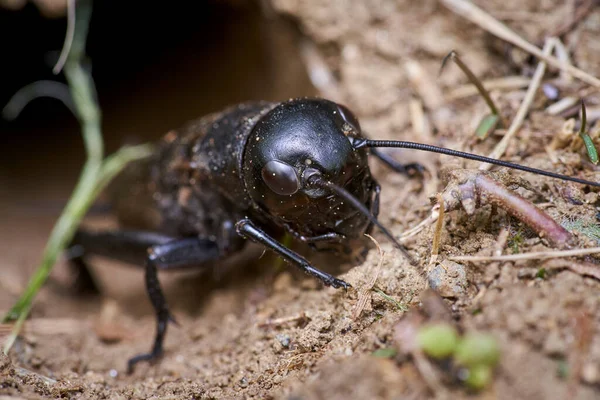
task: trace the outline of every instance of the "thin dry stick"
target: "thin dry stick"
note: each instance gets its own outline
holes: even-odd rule
[[[422,138],[422,140],[428,141],[432,139],[431,130],[428,122],[423,108],[423,104],[421,100],[416,98],[411,98],[409,101],[409,113],[411,120],[411,124],[415,133],[417,137]]]
[[[414,365],[429,388],[434,394],[434,398],[439,399],[446,399],[450,397],[445,387],[442,385],[441,380],[431,363],[425,356],[422,351],[416,349],[411,352],[414,361]]]
[[[503,227],[499,234],[496,242],[494,246],[494,250],[493,255],[498,256],[502,255],[504,249],[508,240],[509,232],[509,230],[505,227]]]
[[[459,256],[449,257],[450,260],[455,261],[511,261],[535,259],[541,260],[554,258],[578,256],[594,254],[600,253],[600,247],[595,247],[593,248],[558,251],[534,252],[518,254],[495,256]]]
[[[568,51],[563,43],[559,38],[555,36],[550,37],[554,37],[555,53],[557,58],[563,62],[570,65],[572,64],[570,56]],[[565,71],[560,71],[560,78],[567,83],[572,83],[573,77],[569,73]]]
[[[414,236],[420,232],[428,226],[436,222],[439,217],[439,211],[440,205],[436,204],[432,209],[430,215],[414,227],[406,231],[399,237],[399,242],[403,243],[407,242],[410,238]]]
[[[522,38],[499,21],[480,8],[468,1],[464,0],[441,0],[441,3],[453,12],[465,18],[494,35],[520,48],[555,67],[570,73],[575,77],[600,89],[600,79],[596,78],[589,74],[571,65],[562,62],[556,58],[549,55],[545,55],[542,50]]]
[[[511,90],[520,89],[526,87],[530,84],[531,79],[523,76],[509,76],[501,78],[483,81],[482,84],[485,89],[489,91],[496,90]],[[447,101],[459,99],[471,96],[478,95],[479,93],[476,87],[469,83],[469,84],[459,86],[450,90],[445,97]]]
[[[525,118],[534,99],[536,93],[540,85],[546,69],[546,63],[540,60],[522,103],[521,104],[517,113],[505,135],[489,155],[489,157],[499,159],[504,153],[510,141],[519,130]],[[544,48],[544,54],[550,55],[553,49],[555,41],[551,38],[546,41]],[[489,170],[492,165],[490,164],[482,164],[479,169],[482,170]]]
[[[443,230],[445,210],[444,205],[444,201],[441,193],[437,193],[437,199],[439,207],[439,213],[437,221],[434,232],[432,247],[430,262],[430,265],[436,263],[439,255],[439,250],[441,239],[441,235]]]
[[[576,105],[581,99],[574,97],[565,97],[560,100],[552,104],[545,109],[545,113],[552,115],[558,115],[570,108]]]
[[[331,70],[315,44],[308,40],[303,40],[300,44],[300,55],[306,65],[310,80],[317,89],[328,98],[332,100],[341,102],[343,99],[339,84]],[[263,1],[266,3],[270,1]]]
[[[482,83],[468,66],[464,63],[455,50],[453,50],[442,60],[442,64],[440,69],[440,73],[444,68],[448,60],[452,60],[462,71],[468,78],[471,83],[476,87],[480,95],[485,101],[492,114],[499,117],[502,127],[506,126],[506,124],[503,120],[495,104],[488,91],[484,88]]]
[[[443,97],[442,92],[438,84],[428,75],[426,71],[419,62],[413,59],[410,59],[404,63],[404,68],[407,74],[407,78],[417,94],[422,100],[426,107],[431,110],[439,108],[443,102]]]
[[[589,0],[585,2],[585,3],[578,7],[569,7],[575,9],[575,14],[570,17],[566,22],[559,26],[552,32],[548,36],[560,37],[572,30],[576,27],[578,23],[584,19],[590,13],[594,7],[595,0]],[[573,1],[570,3],[574,3]]]
[[[567,260],[556,259],[545,262],[542,266],[547,269],[561,269],[565,268],[570,270],[580,275],[590,276],[600,280],[600,266],[590,263],[582,262],[584,263],[577,263]]]
[[[366,284],[360,291],[358,296],[358,300],[356,304],[352,313],[352,319],[357,320],[360,316],[368,301],[371,297],[371,291],[374,287],[381,270],[382,265],[384,258],[384,252],[381,248],[379,244],[373,237],[368,234],[365,234],[376,246],[379,252],[380,258],[377,266],[369,281]]]
[[[279,326],[292,323],[296,323],[300,321],[306,320],[307,318],[306,314],[303,312],[296,315],[285,317],[278,318],[274,319],[268,319],[264,321],[259,323],[258,326],[262,328],[268,327]]]

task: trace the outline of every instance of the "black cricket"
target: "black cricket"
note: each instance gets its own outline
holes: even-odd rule
[[[156,271],[207,265],[241,250],[247,239],[260,243],[306,273],[335,288],[349,288],[349,284],[312,266],[305,258],[284,246],[269,234],[274,228],[283,229],[297,240],[323,248],[342,245],[369,232],[375,225],[387,236],[411,263],[416,264],[407,251],[378,220],[380,186],[371,174],[368,164],[370,154],[401,174],[420,169],[417,164],[403,165],[376,149],[380,147],[408,148],[451,155],[599,187],[598,183],[471,154],[413,142],[368,140],[362,133],[357,119],[345,106],[323,99],[302,98],[279,103],[258,102],[241,104],[191,122],[179,131],[168,132],[154,157],[130,165],[117,181],[113,204],[124,226],[134,226],[136,230],[93,232],[80,230],[72,242],[87,254],[93,253],[145,266],[145,282],[157,319],[156,335],[151,352],[132,357],[127,364],[130,372],[138,361],[156,359],[161,356],[168,322],[173,322]]]

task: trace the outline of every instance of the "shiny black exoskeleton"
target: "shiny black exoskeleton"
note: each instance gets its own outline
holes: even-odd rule
[[[157,330],[154,345],[150,353],[139,355],[129,361],[130,371],[138,361],[155,359],[161,355],[168,322],[172,319],[158,280],[157,271],[190,266],[210,265],[242,248],[246,238],[262,244],[292,264],[330,286],[348,288],[347,283],[315,268],[304,258],[268,235],[273,228],[283,229],[300,241],[325,247],[332,244],[343,245],[350,239],[360,237],[375,225],[414,263],[409,254],[377,220],[380,186],[373,178],[368,166],[369,152],[400,173],[418,169],[417,165],[404,166],[378,151],[377,147],[401,147],[453,155],[596,186],[600,184],[471,154],[410,142],[369,140],[362,135],[358,121],[346,107],[324,99],[296,99],[281,103],[258,102],[238,105],[192,122],[179,131],[167,134],[154,157],[131,165],[115,183],[114,205],[125,230],[98,232],[78,231],[73,243],[91,253],[145,265],[147,290],[157,316]]]
[[[367,162],[368,150],[353,148],[353,140],[362,138],[358,121],[348,109],[330,101],[318,99],[299,99],[281,103],[251,103],[238,105],[190,123],[180,131],[167,134],[156,155],[150,159],[131,165],[115,184],[114,203],[123,225],[135,230],[100,232],[78,232],[73,243],[83,247],[86,253],[100,254],[131,262],[146,263],[146,282],[151,301],[157,313],[157,333],[152,352],[130,359],[130,370],[137,361],[156,358],[162,353],[162,344],[170,315],[157,278],[157,270],[200,265],[215,261],[241,249],[247,238],[263,244],[294,265],[333,287],[348,287],[347,283],[315,268],[303,257],[289,249],[267,234],[272,226],[280,227],[301,241],[308,243],[343,243],[346,238],[358,238],[369,229],[378,212],[379,185],[372,177]],[[326,185],[334,185],[337,189],[350,194],[368,211],[367,215]]]

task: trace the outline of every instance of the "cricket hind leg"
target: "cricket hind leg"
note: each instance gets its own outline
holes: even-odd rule
[[[75,281],[72,289],[77,293],[99,293],[98,288],[93,278],[86,260],[86,255],[94,254],[129,263],[138,266],[143,266],[147,257],[148,248],[157,244],[162,244],[174,240],[173,237],[145,231],[128,231],[114,230],[96,231],[78,230],[66,252],[71,267],[75,275]]]
[[[80,231],[75,236],[73,244],[80,246],[83,250],[83,254],[97,254],[128,262],[135,262],[139,265],[140,260],[145,261],[145,281],[148,295],[155,311],[157,324],[154,343],[150,352],[137,355],[128,361],[128,373],[132,372],[135,365],[141,361],[154,361],[163,354],[163,345],[169,321],[175,322],[170,312],[158,278],[157,269],[170,270],[194,267],[223,257],[222,251],[216,241],[196,237],[182,238],[175,238],[150,232],[132,231],[115,231],[93,232]]]
[[[137,355],[128,361],[128,373],[132,372],[135,365],[141,361],[151,361],[160,357],[163,352],[163,345],[169,321],[176,322],[169,311],[165,297],[160,286],[156,269],[169,269],[193,266],[220,258],[221,254],[218,244],[213,241],[196,238],[185,238],[175,240],[170,242],[149,247],[146,262],[146,271],[145,278],[148,294],[156,313],[157,321],[156,334],[154,344],[150,352]]]

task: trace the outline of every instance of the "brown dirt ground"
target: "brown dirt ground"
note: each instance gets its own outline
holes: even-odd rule
[[[352,318],[359,292],[334,290],[286,269],[269,255],[258,259],[256,252],[241,256],[236,268],[221,266],[213,273],[160,276],[180,326],[170,326],[164,359],[154,365],[140,365],[130,377],[123,372],[128,358],[149,348],[155,323],[143,291],[142,271],[98,259],[93,262],[102,295],[81,297],[68,291],[69,275],[64,260],[58,265],[51,282],[41,291],[24,333],[8,356],[0,359],[0,398],[219,398],[347,399],[461,397],[533,399],[596,398],[600,397],[600,281],[568,270],[553,269],[543,278],[537,275],[544,261],[464,263],[465,278],[448,277],[462,286],[446,301],[451,319],[464,331],[478,330],[492,334],[502,347],[501,360],[490,387],[478,395],[467,392],[442,366],[434,367],[442,381],[438,386],[426,383],[410,357],[378,358],[371,354],[378,349],[399,346],[393,327],[423,306],[419,300],[427,282],[424,273],[408,265],[383,237],[376,235],[386,255],[375,285],[402,304],[401,308],[372,291],[361,317]],[[474,71],[487,80],[531,71],[522,55],[451,13],[436,1],[374,0],[355,3],[326,0],[273,0],[274,12],[291,16],[311,46],[309,72],[318,68],[313,59],[318,56],[336,80],[322,87],[321,96],[339,99],[356,112],[370,137],[422,141],[487,154],[500,138],[494,135],[482,143],[472,139],[473,127],[487,110],[477,95],[448,101],[446,94],[467,81],[454,65],[436,80],[440,61],[450,49],[458,49]],[[3,226],[19,228],[0,229],[0,243],[6,244],[1,263],[0,311],[9,307],[25,284],[54,219],[51,215],[34,215],[8,195],[3,197],[0,212]],[[503,227],[509,229],[509,242],[502,252],[544,250],[545,243],[501,210],[494,214],[485,206],[472,217],[459,210],[446,216],[440,259],[455,255],[491,255]],[[398,151],[398,156],[426,163],[430,171],[423,181],[395,175],[374,164],[373,169],[384,187],[381,221],[398,235],[428,217],[431,196],[445,187],[438,179],[440,159]],[[551,102],[540,92],[532,110],[506,158],[573,175],[585,168],[588,179],[600,180],[600,174],[585,160],[581,149],[557,151],[560,162],[552,164],[543,149],[562,128],[566,118],[548,116],[543,109]],[[476,2],[535,44],[568,17],[566,5],[580,2],[489,0]],[[536,203],[546,203],[547,212],[561,222],[583,217],[595,224],[598,196],[557,181],[523,174],[534,190],[520,192]],[[600,77],[600,62],[596,39],[600,33],[600,10],[596,9],[564,38],[575,64]],[[362,261],[315,258],[315,263],[336,272],[360,291],[376,271],[380,255],[373,247]],[[561,79],[552,69],[546,78],[561,88],[561,95],[585,96],[589,108],[597,109],[600,96],[583,83]],[[423,266],[428,263],[433,231],[429,226],[406,244]],[[513,117],[526,89],[493,92],[507,117]],[[421,100],[434,133],[429,135],[412,124],[409,101]],[[56,196],[69,188],[19,186],[19,196]],[[18,190],[12,177],[0,175],[3,187]],[[578,246],[591,246],[593,241],[578,233]],[[597,265],[598,258],[590,256],[582,261]],[[90,223],[112,224],[95,216]],[[416,69],[422,76],[420,82],[411,77]],[[572,198],[582,198],[582,204],[573,204]]]

